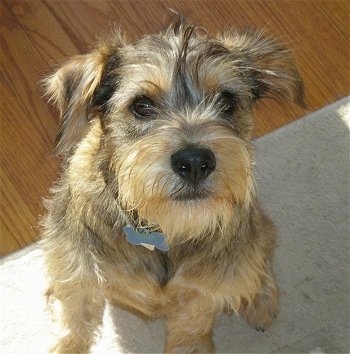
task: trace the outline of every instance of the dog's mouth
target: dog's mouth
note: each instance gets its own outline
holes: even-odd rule
[[[176,200],[177,201],[192,201],[201,200],[205,199],[209,197],[211,193],[208,190],[204,189],[190,188],[192,189],[189,189],[178,191],[172,195],[172,199]]]

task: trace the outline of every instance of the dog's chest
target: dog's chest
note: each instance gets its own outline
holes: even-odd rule
[[[150,317],[156,317],[164,315],[169,308],[179,306],[185,301],[191,301],[204,294],[208,294],[208,299],[214,298],[225,300],[225,288],[234,280],[235,267],[228,251],[215,252],[206,244],[192,243],[176,245],[169,245],[169,251],[165,252],[156,249],[152,251],[141,246],[133,245],[123,240],[113,257],[114,265],[111,273],[106,274],[109,285],[106,289],[106,296],[125,306]]]
[[[184,282],[184,286],[191,285],[185,283],[190,282],[194,287],[197,279],[211,279],[213,283],[220,282],[228,271],[228,269],[233,267],[232,259],[233,255],[226,251],[218,252],[214,253],[207,245],[193,244],[187,244],[186,243],[176,246],[172,245],[167,253],[156,249],[152,251],[140,246],[133,246],[138,248],[133,251],[137,252],[138,262],[138,269],[137,273],[138,277],[144,275],[145,279],[153,278],[155,286],[164,288],[170,283],[179,281]]]

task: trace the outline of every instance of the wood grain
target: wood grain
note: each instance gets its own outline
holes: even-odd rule
[[[244,29],[252,27],[265,28],[267,33],[276,35],[296,52],[296,58],[305,82],[308,108],[304,110],[290,104],[278,104],[274,102],[261,102],[256,109],[257,122],[254,136],[266,134],[302,116],[337,100],[349,94],[350,32],[349,23],[350,1],[292,0],[243,1],[239,0],[191,0],[165,1],[156,0],[132,1],[37,1],[1,0],[0,7],[1,78],[0,82],[1,120],[0,127],[1,175],[0,254],[4,255],[33,242],[38,234],[37,223],[39,215],[43,213],[42,196],[48,195],[48,189],[58,172],[58,162],[51,154],[59,117],[45,102],[39,81],[70,56],[87,51],[93,44],[98,34],[107,30],[114,22],[124,29],[131,40],[145,33],[156,32],[165,26],[170,18],[168,8],[176,9],[194,22],[204,26],[214,33],[223,28],[233,27]]]

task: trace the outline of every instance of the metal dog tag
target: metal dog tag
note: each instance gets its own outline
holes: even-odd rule
[[[139,231],[134,228],[130,226],[124,226],[123,230],[126,236],[128,242],[134,245],[141,245],[145,247],[150,250],[154,250],[156,248],[162,251],[169,251],[169,247],[166,242],[164,234],[156,232],[150,232],[150,233]]]

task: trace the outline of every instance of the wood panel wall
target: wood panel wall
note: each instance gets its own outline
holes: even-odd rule
[[[58,161],[51,154],[58,123],[58,114],[45,102],[39,81],[70,56],[87,51],[93,44],[98,34],[108,29],[114,23],[124,29],[131,40],[145,33],[159,31],[169,20],[169,8],[179,11],[192,21],[201,24],[214,33],[221,29],[232,27],[243,29],[255,27],[264,28],[268,34],[274,34],[295,50],[298,64],[305,82],[308,109],[304,110],[293,105],[262,101],[256,108],[257,119],[255,136],[266,134],[308,113],[335,101],[349,94],[349,43],[350,31],[349,26],[350,2],[346,0],[267,0],[263,1],[251,0],[116,0],[72,1],[2,0],[0,6],[1,77],[0,83],[1,121],[0,131],[1,167],[0,254],[4,255],[33,242],[38,234],[37,221],[43,210],[41,197],[48,194],[48,189],[58,172]]]

